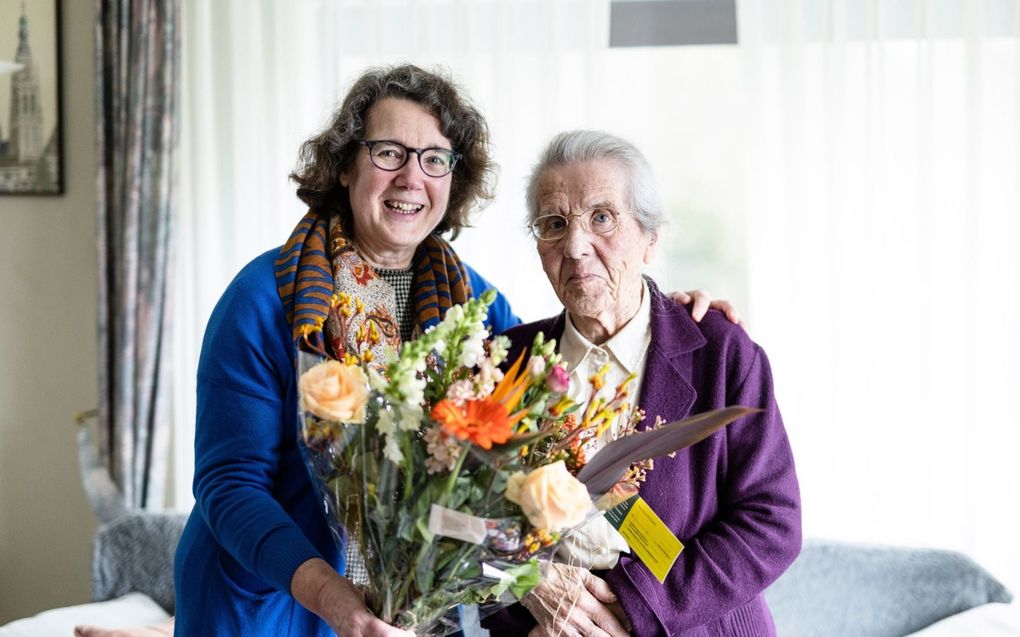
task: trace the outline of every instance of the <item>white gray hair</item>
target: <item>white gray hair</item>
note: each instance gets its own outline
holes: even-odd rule
[[[550,168],[574,162],[597,161],[614,161],[621,165],[628,173],[627,183],[630,208],[642,229],[649,234],[656,235],[664,222],[664,216],[654,175],[649,162],[635,145],[628,141],[606,132],[591,130],[573,130],[558,134],[551,140],[543,151],[537,164],[531,171],[527,184],[526,199],[529,215],[529,224],[540,215],[538,186],[543,173]]]

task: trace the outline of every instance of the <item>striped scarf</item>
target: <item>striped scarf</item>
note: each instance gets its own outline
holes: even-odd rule
[[[334,292],[345,292],[353,298],[362,300],[368,316],[378,325],[396,327],[395,297],[392,289],[357,252],[352,242],[344,233],[338,220],[328,212],[320,213],[310,211],[297,225],[274,264],[277,287],[296,346],[301,339],[303,326],[321,325],[328,319],[331,297]],[[413,259],[414,278],[412,300],[421,331],[439,323],[449,307],[466,302],[472,295],[466,269],[448,242],[435,235],[429,235],[418,248]],[[395,349],[399,348],[399,328],[393,330],[382,328],[384,341],[378,348],[389,345]],[[356,350],[351,342],[328,338],[334,354]],[[338,333],[327,324],[327,332]],[[354,329],[345,336],[351,340]]]

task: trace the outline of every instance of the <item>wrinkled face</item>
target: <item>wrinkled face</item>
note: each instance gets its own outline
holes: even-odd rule
[[[340,183],[348,188],[353,215],[355,241],[362,254],[372,265],[388,268],[406,267],[410,262],[416,248],[440,222],[445,214],[449,198],[452,173],[439,178],[427,176],[421,169],[417,154],[411,153],[404,167],[392,172],[379,169],[371,162],[367,148],[361,147],[352,169],[340,175]],[[383,98],[370,108],[366,117],[365,140],[392,140],[411,148],[451,148],[451,142],[440,132],[439,121],[419,104],[405,99]]]
[[[610,161],[572,162],[546,169],[540,177],[538,192],[539,214],[575,215],[597,209],[609,209],[619,214],[619,227],[605,235],[593,234],[585,230],[577,217],[571,217],[566,235],[555,241],[537,240],[537,247],[545,271],[559,299],[574,317],[598,320],[607,326],[613,323],[602,318],[629,320],[640,304],[642,267],[649,262],[654,252],[655,237],[642,229],[628,209],[627,173],[618,163]]]

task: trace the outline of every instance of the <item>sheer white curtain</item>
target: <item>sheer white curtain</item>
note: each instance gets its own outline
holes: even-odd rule
[[[455,243],[457,252],[510,297],[518,314],[534,319],[551,313],[557,304],[541,273],[523,226],[523,180],[541,144],[557,130],[590,124],[590,106],[602,92],[597,82],[608,37],[608,0],[215,0],[185,0],[183,20],[183,83],[178,274],[175,331],[175,505],[182,509],[191,506],[195,378],[198,352],[204,327],[214,304],[234,274],[254,256],[282,243],[304,211],[287,176],[295,165],[299,144],[319,130],[354,78],[370,65],[410,62],[426,67],[444,66],[465,89],[489,121],[496,161],[501,165],[497,199]]]
[[[287,180],[300,143],[322,125],[350,82],[368,65],[400,61],[447,66],[488,118],[501,171],[497,199],[454,244],[461,255],[505,292],[526,320],[550,314],[557,306],[523,231],[523,180],[544,140],[564,128],[600,127],[637,142],[657,168],[671,224],[653,273],[668,290],[704,286],[738,300],[773,362],[779,397],[799,462],[808,535],[962,549],[1020,589],[1020,555],[1013,539],[1020,530],[1020,423],[1010,399],[1020,393],[1017,279],[1020,272],[1020,0],[739,0],[740,46],[608,49],[608,0],[298,0],[184,1],[184,85],[176,361],[176,503],[189,505],[195,365],[201,334],[212,306],[234,273],[253,256],[280,243],[303,211]]]
[[[1020,7],[1015,0],[849,0],[776,2],[740,0],[739,20],[747,90],[747,195],[749,290],[753,333],[772,355],[779,398],[798,458],[806,534],[846,539],[948,547],[966,551],[1018,590],[1020,586],[1020,505],[1020,416],[1014,402],[1020,392],[1020,298],[1020,38]]]

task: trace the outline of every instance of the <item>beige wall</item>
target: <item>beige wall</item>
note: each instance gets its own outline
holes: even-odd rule
[[[0,467],[0,624],[52,607],[88,601],[91,540],[97,523],[86,501],[78,476],[74,413],[96,406],[96,320],[95,175],[93,2],[63,2],[63,57],[66,194],[52,197],[0,197]]]

